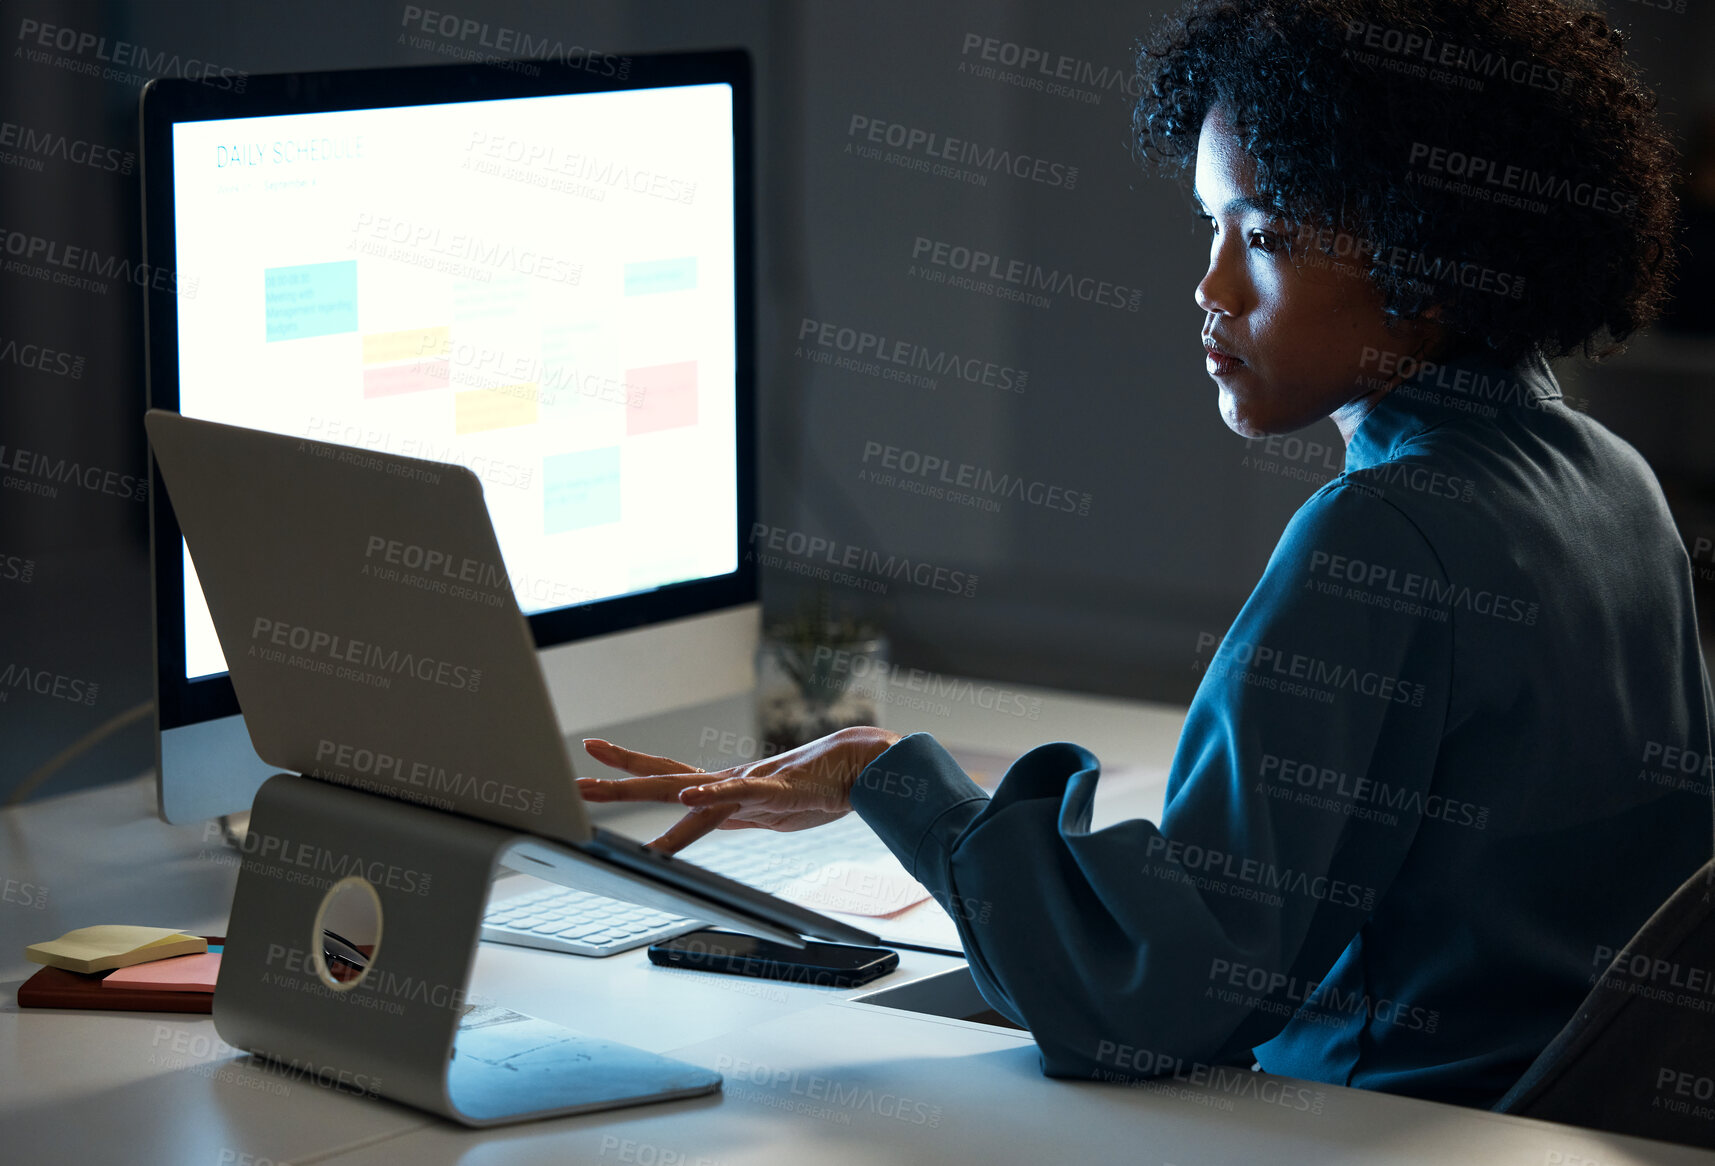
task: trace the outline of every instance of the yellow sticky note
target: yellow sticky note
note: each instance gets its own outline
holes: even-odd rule
[[[24,955],[30,961],[82,973],[98,972],[181,955],[206,953],[207,940],[168,928],[121,925],[99,925],[72,930],[58,939],[28,946]]]

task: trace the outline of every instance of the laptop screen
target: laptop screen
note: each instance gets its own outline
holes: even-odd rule
[[[526,615],[733,573],[738,555],[733,87],[715,83],[180,122],[171,127],[177,271],[196,291],[178,299],[179,410],[183,415],[272,431],[336,446],[457,463],[479,476],[515,596]],[[188,556],[184,557],[184,676],[209,677],[227,669]],[[418,578],[425,589],[461,586],[435,548],[402,546],[378,549],[387,566]]]

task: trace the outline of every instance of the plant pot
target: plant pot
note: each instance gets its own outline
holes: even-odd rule
[[[765,635],[757,648],[757,723],[762,755],[781,752],[853,725],[880,725],[881,705],[875,684],[864,684],[860,678],[886,675],[889,643],[884,635],[853,641],[821,643],[802,638],[788,639]]]

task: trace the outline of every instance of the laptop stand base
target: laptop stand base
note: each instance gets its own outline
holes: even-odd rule
[[[467,998],[489,885],[503,857],[523,836],[498,826],[284,773],[265,782],[253,806],[213,1007],[216,1030],[226,1043],[339,1089],[390,1098],[473,1127],[489,1126],[702,1095],[720,1088],[721,1074]],[[373,950],[360,977],[341,982],[324,933],[339,930],[339,896],[378,905]]]

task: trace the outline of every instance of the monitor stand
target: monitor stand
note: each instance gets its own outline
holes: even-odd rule
[[[515,847],[544,840],[468,818],[285,773],[270,778],[256,795],[212,1010],[220,1038],[290,1071],[347,1091],[384,1096],[476,1128],[701,1095],[720,1088],[720,1073],[566,1029],[492,1004],[472,1005],[467,992],[490,882]],[[361,978],[344,985],[329,972],[322,936],[340,896],[374,905],[374,951]]]

